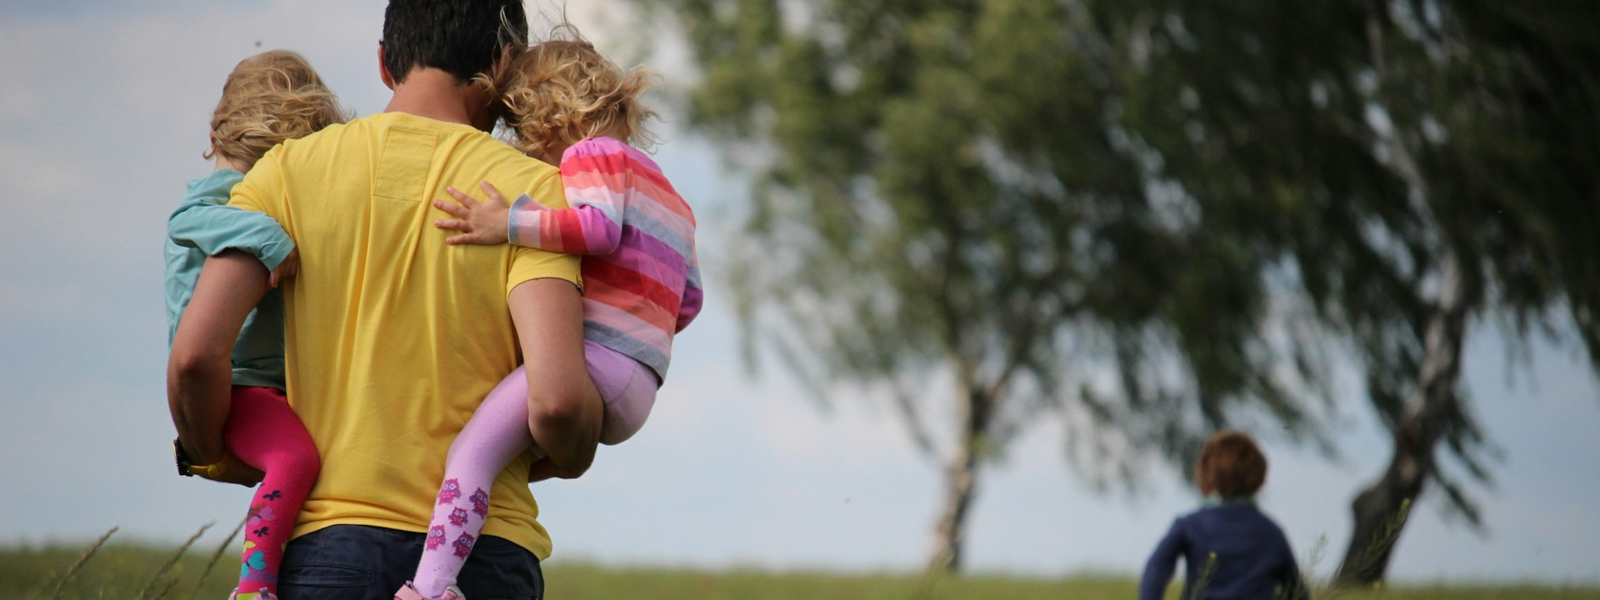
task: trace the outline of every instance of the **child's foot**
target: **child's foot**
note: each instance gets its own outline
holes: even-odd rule
[[[465,600],[459,588],[453,585],[447,587],[445,591],[439,596],[434,598],[429,598],[421,594],[415,587],[412,582],[408,582],[394,594],[394,600]]]
[[[241,594],[237,589],[230,593],[229,600],[278,600],[277,596],[269,592],[267,588],[263,587],[258,592]]]

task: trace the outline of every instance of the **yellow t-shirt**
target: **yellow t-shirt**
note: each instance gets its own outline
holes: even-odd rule
[[[481,196],[477,183],[487,179],[512,199],[526,193],[545,206],[566,207],[558,171],[473,128],[401,113],[384,113],[337,125],[270,150],[232,191],[231,206],[264,212],[278,221],[299,246],[300,274],[285,285],[287,393],[291,404],[307,428],[322,459],[322,470],[296,522],[295,537],[337,524],[362,524],[416,532],[426,531],[450,445],[487,393],[520,363],[520,353],[505,297],[514,286],[535,278],[557,278],[578,283],[578,258],[510,245],[446,245],[447,232],[434,227],[433,219],[448,217],[429,204],[450,186]],[[545,559],[552,547],[525,479],[532,456],[525,451],[496,476],[484,534],[506,538]]]

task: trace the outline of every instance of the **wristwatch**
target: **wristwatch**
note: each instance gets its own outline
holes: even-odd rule
[[[193,462],[184,449],[178,439],[174,439],[173,445],[175,456],[176,467],[180,475],[188,477],[194,476],[191,470],[193,466]]]

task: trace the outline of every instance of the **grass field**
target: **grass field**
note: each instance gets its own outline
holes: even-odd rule
[[[780,573],[742,570],[706,571],[679,569],[612,568],[557,560],[546,565],[548,596],[557,600],[645,599],[652,600],[910,600],[939,599],[1006,600],[1118,600],[1135,598],[1137,583],[1131,578],[1084,576],[1054,579],[978,575],[927,580],[913,574],[845,575],[822,573]],[[98,549],[55,596],[56,587],[87,548],[0,548],[0,599],[127,599],[148,598],[221,600],[226,598],[236,575],[235,548],[230,544],[213,570],[201,581],[215,548],[190,551],[174,562],[175,549],[111,544]],[[1319,593],[1318,598],[1433,600],[1600,600],[1600,588],[1568,588],[1533,586],[1472,586],[1466,587],[1400,587],[1378,591]]]

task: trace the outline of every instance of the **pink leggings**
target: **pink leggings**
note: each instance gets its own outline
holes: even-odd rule
[[[482,529],[488,510],[489,493],[494,477],[517,455],[534,444],[528,429],[527,378],[521,366],[505,378],[485,399],[450,447],[443,483],[438,495],[423,554],[413,584],[424,597],[436,598],[454,581]],[[613,445],[629,438],[641,428],[652,408],[659,383],[654,372],[637,361],[598,344],[585,341],[586,367],[606,407],[600,442]]]
[[[320,470],[319,455],[306,429],[290,407],[281,391],[265,387],[233,386],[230,411],[224,430],[225,440],[230,449],[241,461],[264,472],[262,484],[255,490],[246,527],[239,586],[235,589],[241,598],[252,598],[261,590],[276,594],[279,568],[284,549],[301,508]]]

